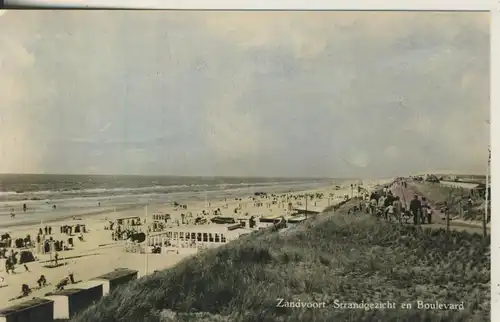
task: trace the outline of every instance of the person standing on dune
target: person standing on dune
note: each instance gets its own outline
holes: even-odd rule
[[[396,196],[394,201],[393,202],[394,209],[395,215],[399,222],[401,223],[402,219],[402,204],[399,196]]]
[[[421,202],[421,221],[419,221],[423,224],[425,224],[425,220],[427,216],[428,203],[425,197],[422,197]]]
[[[419,219],[422,208],[421,203],[418,197],[418,195],[415,195],[413,200],[410,203],[410,210],[413,216],[414,224],[417,225],[419,224]]]

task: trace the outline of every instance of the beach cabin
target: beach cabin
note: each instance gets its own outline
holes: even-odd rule
[[[148,235],[148,246],[157,246],[162,247],[162,253],[172,249],[187,248],[208,248],[217,247],[230,241],[238,238],[242,235],[252,231],[248,229],[237,229],[229,230],[228,225],[210,225],[202,226],[180,227],[170,228],[165,231]]]
[[[55,320],[59,319],[66,320],[73,318],[77,314],[101,299],[103,296],[103,285],[95,282],[80,282],[80,283],[69,285],[64,290],[47,293],[45,298],[54,302],[53,319]]]
[[[153,221],[166,222],[171,219],[171,218],[170,214],[160,213],[154,213],[152,216]]]
[[[128,283],[138,278],[138,271],[125,268],[118,268],[113,271],[99,276],[90,280],[101,284],[103,288],[103,295],[107,295],[111,292],[115,290],[119,287]]]
[[[0,322],[52,322],[54,319],[54,302],[47,299],[36,298],[10,307],[5,308],[0,310]]]
[[[118,225],[122,225],[127,226],[136,225],[139,223],[141,223],[141,218],[137,216],[128,216],[130,217],[125,217],[117,218],[116,221]]]

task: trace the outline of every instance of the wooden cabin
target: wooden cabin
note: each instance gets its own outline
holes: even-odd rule
[[[73,318],[77,313],[81,312],[102,298],[103,294],[103,286],[94,282],[80,282],[80,283],[69,285],[64,290],[47,293],[45,298],[54,302],[54,311],[53,316],[54,320],[60,319],[63,320],[67,320]]]
[[[34,299],[23,302],[19,304],[8,307],[0,310],[0,322],[52,322],[54,319],[54,303],[52,300],[39,298],[34,298]]]
[[[125,268],[119,268],[110,272],[96,277],[91,279],[90,281],[102,284],[103,288],[103,296],[107,295],[115,290],[119,287],[128,283],[138,278],[138,271]]]

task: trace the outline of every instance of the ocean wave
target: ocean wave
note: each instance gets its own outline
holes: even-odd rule
[[[142,195],[169,194],[179,192],[205,192],[225,190],[242,189],[278,186],[288,185],[289,186],[315,184],[310,182],[296,181],[291,181],[287,182],[265,182],[247,183],[243,182],[237,183],[201,184],[188,184],[161,186],[158,185],[146,187],[132,188],[101,188],[53,190],[46,190],[22,192],[16,191],[0,191],[0,201],[13,201],[34,200],[39,201],[63,199],[80,199],[135,196]]]

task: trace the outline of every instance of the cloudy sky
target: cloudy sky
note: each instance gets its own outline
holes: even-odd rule
[[[109,173],[268,176],[382,177],[427,171],[443,171],[485,173],[489,128],[485,122],[489,117],[489,17],[487,13],[361,12],[202,12],[40,11],[2,12],[0,19],[0,173]]]

